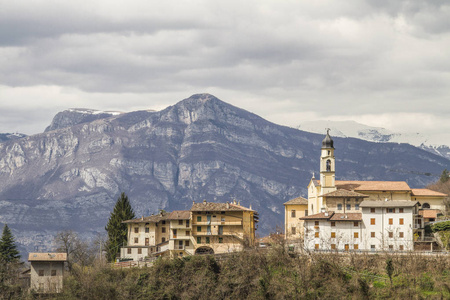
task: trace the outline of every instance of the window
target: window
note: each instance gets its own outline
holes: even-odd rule
[[[393,249],[393,245],[389,245],[389,250],[392,251]]]
[[[359,204],[355,204],[355,210],[359,210]]]
[[[342,210],[342,204],[337,204],[337,210]]]
[[[404,225],[404,220],[405,219],[401,218],[399,220],[399,225]]]
[[[335,227],[336,226],[335,221],[331,221],[331,227]]]
[[[39,276],[44,276],[44,270],[39,270],[38,272]]]
[[[139,242],[139,238],[135,237],[134,239],[134,243],[137,244]]]
[[[166,238],[164,237],[162,237],[162,242],[163,244],[166,240]]]
[[[201,232],[201,226],[197,226],[197,232]]]
[[[162,233],[166,233],[166,227],[162,227],[161,230]]]
[[[336,249],[336,244],[331,244],[331,249],[334,250]]]
[[[358,250],[359,249],[359,245],[358,244],[354,244],[354,250]]]
[[[134,230],[135,233],[139,233],[139,227],[135,227]]]
[[[201,216],[197,216],[197,222],[201,222],[202,218]]]
[[[331,232],[331,238],[336,238],[336,232]]]
[[[138,248],[138,249],[137,253],[140,254],[142,254],[142,248]]]
[[[51,276],[56,276],[57,271],[55,270],[51,270]]]
[[[296,227],[292,227],[291,230],[291,232],[293,235],[296,234]]]
[[[319,248],[319,244],[315,244],[315,249],[318,250]]]
[[[389,218],[389,225],[393,225],[393,218]]]
[[[305,216],[308,216],[308,210],[305,210]]]
[[[294,218],[296,217],[296,211],[295,210],[291,210],[291,217]]]
[[[395,213],[395,208],[387,208],[386,211],[388,213]]]
[[[371,238],[375,238],[375,232],[371,232]]]
[[[190,220],[186,220],[186,227],[189,227],[190,222],[188,221]]]
[[[351,204],[347,204],[346,207],[347,210],[351,210]]]
[[[183,225],[183,220],[178,220],[178,225]]]
[[[162,222],[163,225],[167,223],[166,222],[164,219]]]
[[[399,232],[399,236],[400,238],[404,238],[404,232]]]
[[[371,250],[374,251],[375,249],[375,245],[371,245]]]
[[[145,233],[149,233],[149,227],[145,227]]]
[[[399,213],[403,213],[404,211],[404,209],[403,208],[399,208]]]
[[[375,225],[375,218],[371,218],[370,220],[370,224],[373,225]]]
[[[221,237],[219,237],[218,241],[219,239],[219,243],[223,243],[223,238]]]
[[[132,249],[131,248],[127,248],[127,254],[132,254]]]
[[[359,233],[358,232],[354,232],[354,238],[359,238]]]
[[[188,236],[190,236],[190,231],[185,231],[185,235]]]
[[[145,238],[145,246],[149,246],[149,238]]]
[[[400,251],[403,251],[404,250],[404,246],[402,245],[400,245],[399,248]]]
[[[422,206],[423,209],[430,209],[430,204],[426,203],[425,202]]]
[[[197,244],[201,244],[201,237],[197,237]]]
[[[354,227],[358,227],[359,223],[360,222],[355,221],[354,223]]]
[[[393,232],[389,232],[389,238],[393,238]]]
[[[186,247],[190,246],[190,242],[188,239],[186,242],[185,240],[185,245]]]
[[[210,237],[206,237],[206,243],[209,244],[210,242]]]
[[[376,208],[375,210],[375,208],[370,208],[370,212],[373,213],[375,213]]]
[[[319,221],[315,221],[315,226],[319,226]]]
[[[173,238],[176,238],[177,236],[177,229],[173,229]]]
[[[315,238],[319,238],[319,232],[315,232]]]

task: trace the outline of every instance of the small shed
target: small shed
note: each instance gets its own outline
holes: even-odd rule
[[[58,293],[62,291],[63,287],[64,264],[67,260],[67,253],[29,253],[28,261],[31,263],[31,284],[30,288],[37,293]]]

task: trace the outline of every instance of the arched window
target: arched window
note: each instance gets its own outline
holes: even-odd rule
[[[326,162],[326,171],[331,171],[331,160],[328,159]]]
[[[430,209],[430,204],[426,203],[423,203],[422,206],[423,209]]]

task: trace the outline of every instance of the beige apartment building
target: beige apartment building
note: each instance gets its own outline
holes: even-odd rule
[[[163,212],[157,215],[124,221],[128,230],[128,244],[121,248],[120,255],[121,259],[143,260],[150,257],[163,256],[173,257],[198,254],[212,254],[225,253],[243,250],[246,246],[251,247],[255,245],[255,225],[258,221],[258,215],[256,211],[242,206],[235,201],[231,203],[216,203],[204,201],[198,203],[194,202],[190,210],[183,211]]]

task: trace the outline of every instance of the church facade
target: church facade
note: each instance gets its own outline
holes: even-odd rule
[[[319,180],[313,177],[308,186],[308,198],[304,210],[303,216],[299,218],[291,218],[285,217],[286,239],[299,237],[304,240],[304,247],[309,250],[364,250],[373,251],[386,250],[405,251],[414,249],[414,240],[424,240],[424,211],[429,215],[436,215],[445,209],[444,198],[448,195],[425,189],[412,189],[405,181],[350,181],[336,180],[336,164],[334,142],[328,132],[322,143],[320,159],[320,175]],[[292,214],[293,207],[289,204],[292,200],[285,203],[285,214]],[[292,236],[292,227],[296,227],[294,232],[301,231],[303,236]],[[298,228],[301,220],[303,228]]]

